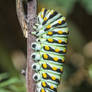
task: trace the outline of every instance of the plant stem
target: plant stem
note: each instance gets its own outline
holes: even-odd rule
[[[32,69],[32,65],[34,62],[32,59],[31,55],[33,52],[33,51],[31,47],[32,42],[36,41],[35,40],[35,37],[30,34],[30,33],[34,31],[33,28],[33,26],[36,20],[35,21],[36,17],[37,3],[37,1],[35,0],[28,0],[28,2],[27,6],[28,6],[27,10],[28,16],[27,15],[28,19],[28,33],[27,46],[27,65],[26,76],[26,80],[27,92],[35,92],[35,83],[33,79],[34,78],[32,78],[34,73]]]

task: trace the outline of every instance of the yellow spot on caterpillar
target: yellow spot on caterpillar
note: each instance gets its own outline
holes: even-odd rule
[[[63,71],[63,67],[59,69],[61,70],[60,71],[62,72]]]
[[[50,88],[53,89],[54,89],[53,85],[51,85]]]
[[[58,40],[58,43],[62,43],[62,40]]]
[[[48,59],[48,55],[47,54],[43,54],[43,57],[46,59]]]
[[[62,62],[64,62],[64,59],[62,59]]]
[[[55,72],[57,69],[56,67],[52,67],[52,68]]]
[[[66,52],[65,48],[63,51],[64,52]]]
[[[42,86],[45,87],[46,87],[46,83],[44,82],[42,82]]]
[[[47,64],[43,64],[43,67],[46,68],[47,68]]]
[[[44,20],[45,22],[47,19],[47,17],[45,17]]]
[[[44,73],[41,75],[45,78],[47,78],[47,74],[45,73]]]
[[[59,49],[55,49],[55,52],[59,52],[60,50]]]
[[[51,27],[51,25],[49,25],[45,28],[50,29]]]
[[[53,42],[53,39],[49,38],[48,40],[49,42]]]
[[[65,17],[62,18],[65,22],[66,18]]]
[[[47,13],[51,12],[49,11],[51,10],[47,10]]]
[[[69,41],[65,40],[65,44],[66,43]]]
[[[58,58],[56,57],[53,58],[54,61],[58,61]]]
[[[43,9],[40,11],[44,12],[45,8],[41,8]]]
[[[58,32],[58,34],[62,34],[63,33],[60,29]]]
[[[43,18],[43,14],[41,14],[41,18]]]
[[[50,77],[53,79],[51,80],[56,80],[56,77],[54,76]]]
[[[58,24],[61,24],[63,22],[60,20],[59,19]]]
[[[52,32],[48,32],[48,35],[52,35],[54,33]]]
[[[45,91],[42,87],[41,92],[45,92]]]
[[[49,46],[45,46],[45,50],[49,50],[50,49]]]
[[[53,11],[49,12],[51,13],[51,15],[55,12]]]

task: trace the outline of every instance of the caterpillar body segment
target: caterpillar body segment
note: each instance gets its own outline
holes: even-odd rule
[[[44,44],[40,45],[39,43],[34,43],[33,42],[32,47],[35,51],[40,51],[41,50],[43,52],[48,52],[52,54],[53,54],[54,51],[54,54],[59,54],[57,55],[61,54],[60,55],[62,54],[63,56],[66,52],[66,47],[62,46],[63,47],[60,46],[56,47],[58,46],[51,45],[47,44],[49,45]]]
[[[57,88],[60,83],[60,82],[62,78],[63,69],[63,65],[65,60],[65,55],[67,51],[68,37],[69,32],[68,29],[66,21],[66,18],[62,15],[54,10],[48,10],[44,8],[43,8],[40,13],[39,13],[37,18],[37,22],[33,28],[35,29],[35,31],[31,33],[37,38],[35,42],[33,42],[31,46],[34,51],[35,52],[31,55],[34,61],[34,65],[33,63],[32,68],[35,72],[35,75],[34,73],[33,78],[36,82],[36,91],[39,92],[57,92]]]
[[[62,55],[49,54],[49,52],[47,53],[41,52],[39,53],[38,51],[37,53],[33,53],[32,56],[32,57],[34,60],[34,61],[38,62],[36,61],[44,60],[48,60],[46,61],[51,62],[55,64],[60,64],[60,66],[63,62],[64,64],[64,56]]]
[[[68,28],[67,27],[63,27],[66,24],[62,25],[62,27],[59,27],[59,25],[57,25],[59,20],[53,24],[50,25],[46,25],[42,28],[43,25],[39,25],[39,27],[33,26],[36,27],[36,29],[37,31],[36,31],[36,36],[40,36],[44,34],[46,34],[50,36],[48,32],[52,32],[53,33],[53,35],[56,35],[56,34],[60,36],[63,36],[64,34],[68,34]],[[57,25],[57,28],[54,27],[52,27]],[[61,22],[62,20],[60,20]],[[64,35],[67,36],[67,35]],[[40,30],[40,31],[39,30]],[[39,31],[39,32],[38,31]],[[48,33],[48,34],[47,33]],[[63,34],[63,35],[62,35]]]
[[[42,81],[40,80],[46,81],[57,85],[61,82],[60,81],[61,76],[58,76],[61,74],[59,74],[55,76],[53,75],[56,75],[52,73],[54,72],[49,72],[45,70],[46,71],[39,71],[39,72],[34,74],[33,79],[36,81]]]
[[[52,83],[48,82],[46,80],[44,81],[40,81],[36,84],[39,89],[41,87],[49,91],[50,92],[57,92],[57,85],[56,85]]]
[[[49,73],[50,72],[51,73],[59,75],[62,73],[63,73],[63,64],[61,65],[56,65],[52,63],[44,61],[40,61],[40,63],[38,62],[39,63],[34,63],[32,66],[33,70],[35,70],[37,72],[41,71],[39,70]]]
[[[60,46],[67,46],[68,41],[66,36],[66,39],[65,37],[61,39],[56,37],[56,40],[55,37],[48,37],[44,36],[44,38],[40,38],[40,37],[36,40],[37,42],[49,45]],[[46,37],[46,38],[45,39],[45,37]]]

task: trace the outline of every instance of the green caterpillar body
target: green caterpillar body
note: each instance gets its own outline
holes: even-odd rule
[[[33,42],[32,45],[32,49],[36,52],[32,53],[32,57],[35,62],[32,66],[33,70],[36,72],[33,76],[33,78],[36,82],[36,91],[39,92],[57,92],[57,88],[60,82],[63,71],[63,65],[65,57],[67,44],[68,42],[68,35],[69,33],[65,17],[53,10],[48,10],[44,8],[43,8],[39,14],[37,18],[37,24],[34,26],[35,32],[33,32],[31,33],[37,37],[36,42]]]

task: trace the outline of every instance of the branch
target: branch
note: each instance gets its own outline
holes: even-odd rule
[[[37,4],[36,0],[16,0],[16,4],[17,14],[21,27],[24,35],[27,39],[27,65],[26,76],[26,80],[27,92],[35,92],[35,81],[34,83],[32,76],[33,78],[33,74],[34,72],[32,70],[31,64],[32,65],[34,61],[32,59],[31,55],[33,52],[32,48],[31,47],[32,42],[36,41],[35,40],[35,37],[34,37],[30,34],[33,30],[34,32],[33,27],[33,26],[36,20],[35,21],[36,17],[36,12]]]
[[[26,11],[28,10],[25,10],[27,6],[26,3],[28,2],[25,0],[16,0],[16,8],[18,19],[22,29],[23,35],[24,33],[24,35],[26,39],[28,35],[27,34],[28,29],[27,28],[27,12]]]
[[[36,0],[28,0],[28,6],[27,10],[28,16],[27,15],[28,21],[28,33],[27,46],[27,67],[26,74],[26,78],[27,92],[35,92],[35,83],[32,77],[33,77],[33,73],[34,73],[32,70],[31,64],[32,65],[34,61],[32,59],[31,55],[33,52],[32,48],[31,47],[32,42],[36,41],[35,40],[35,37],[30,34],[33,30],[34,32],[33,27],[33,26],[36,20],[35,21],[36,17],[36,12],[37,4]]]

